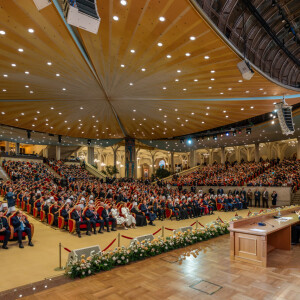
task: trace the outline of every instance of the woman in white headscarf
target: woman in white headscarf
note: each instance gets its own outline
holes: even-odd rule
[[[113,204],[111,209],[112,217],[116,219],[117,225],[121,225],[123,228],[127,230],[128,229],[125,224],[125,218],[120,216],[118,210],[116,206],[116,204]]]
[[[129,210],[129,208],[127,207],[123,204],[122,203],[121,212],[125,219],[126,225],[131,228],[135,228],[136,222],[136,220]]]

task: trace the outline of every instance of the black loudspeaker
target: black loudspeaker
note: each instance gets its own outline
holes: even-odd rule
[[[27,130],[27,138],[30,139],[31,139],[31,131],[29,130]]]
[[[62,141],[62,136],[60,135],[58,135],[58,142],[61,143]]]

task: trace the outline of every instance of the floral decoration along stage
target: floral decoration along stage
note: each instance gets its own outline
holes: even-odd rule
[[[150,257],[176,249],[184,247],[222,235],[229,233],[228,226],[229,228],[229,223],[218,220],[201,228],[175,233],[164,240],[161,236],[151,241],[147,240],[140,242],[134,240],[128,248],[124,247],[119,247],[112,251],[96,254],[92,251],[90,256],[86,258],[84,255],[80,258],[76,257],[69,263],[66,269],[66,274],[72,278],[83,278],[87,276],[95,274],[101,271],[106,271],[111,269],[116,266],[123,265],[146,258]]]
[[[115,250],[98,254],[92,251],[90,256],[86,258],[84,255],[80,258],[75,256],[74,260],[70,261],[66,269],[66,275],[72,278],[83,278],[87,276],[95,274],[101,271],[106,271],[111,269],[116,266],[123,265],[146,258],[170,251],[176,249],[181,248],[222,235],[229,233],[229,223],[224,221],[224,223],[219,217],[216,221],[209,223],[205,226],[199,223],[197,223],[204,227],[183,232],[173,232],[173,235],[166,237],[165,241],[161,236],[151,241],[147,240],[140,242],[133,240],[129,247],[127,248],[123,246],[115,249]],[[272,212],[278,212],[279,215],[282,210],[296,207],[293,205],[289,206],[281,207],[270,209],[262,209],[257,213],[252,213],[249,210],[247,217],[261,215]],[[185,258],[191,254],[195,257],[197,256],[200,250],[196,250],[179,257],[178,261],[180,265]],[[231,220],[232,221],[242,218],[236,214]]]

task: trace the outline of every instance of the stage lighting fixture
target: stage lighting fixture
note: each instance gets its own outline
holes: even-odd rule
[[[88,138],[87,143],[88,146],[91,145],[91,139],[89,139]]]
[[[62,141],[62,136],[60,135],[58,135],[58,143],[61,143]]]
[[[246,128],[246,134],[249,135],[251,134],[251,128]]]
[[[231,134],[228,132],[226,132],[225,135],[228,136]]]
[[[27,138],[30,139],[31,139],[31,131],[29,130],[27,130]]]
[[[188,145],[192,145],[192,139],[190,137],[188,140],[187,138],[187,143]]]
[[[217,135],[214,135],[213,138],[213,140],[217,140]]]

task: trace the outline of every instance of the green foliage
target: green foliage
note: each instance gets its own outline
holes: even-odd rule
[[[170,172],[167,170],[163,168],[158,168],[156,171],[156,177],[160,179],[170,176]]]
[[[119,173],[119,171],[116,166],[114,166],[108,165],[107,167],[106,165],[106,170],[104,170],[101,172],[107,176],[111,177],[114,176],[114,175]]]

